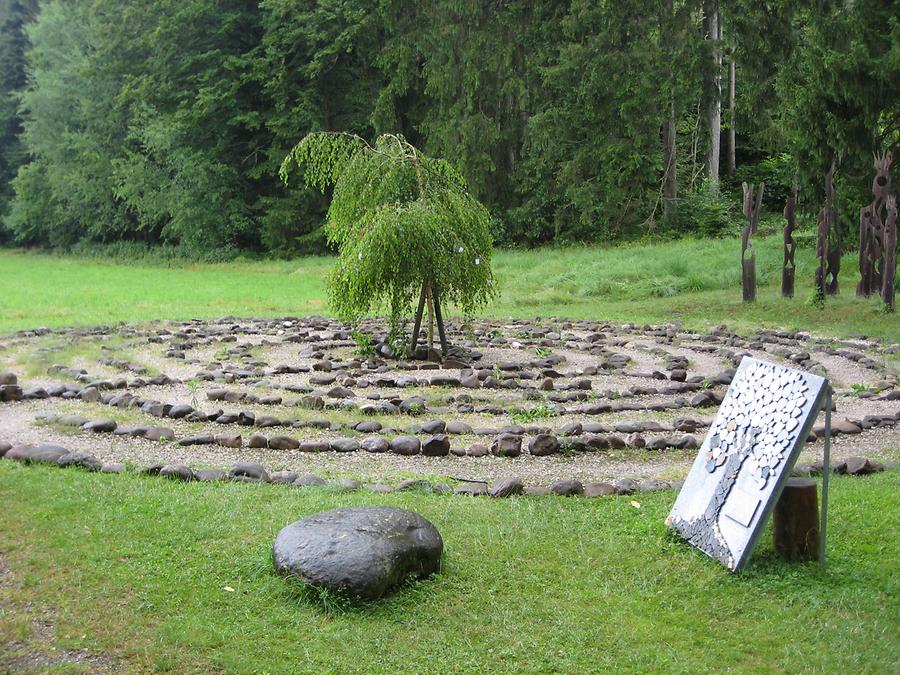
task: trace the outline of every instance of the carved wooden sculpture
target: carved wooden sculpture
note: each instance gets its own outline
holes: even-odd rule
[[[884,244],[882,292],[882,299],[886,307],[892,312],[895,307],[895,277],[896,273],[898,233],[897,226],[897,203],[894,194],[889,194],[886,200],[887,215],[884,225]]]
[[[890,285],[892,287],[896,268],[886,266],[886,222],[889,217],[888,206],[888,198],[892,195],[890,170],[892,157],[889,152],[880,157],[876,155],[874,163],[876,174],[872,188],[874,199],[871,204],[861,209],[860,224],[860,271],[861,277],[857,290],[858,295],[867,296],[884,290],[884,276],[891,275]],[[895,258],[896,244],[891,255]]]
[[[824,207],[824,214],[826,221],[826,228],[827,246],[825,258],[824,285],[824,290],[827,295],[836,295],[839,289],[838,276],[840,268],[842,248],[842,239],[837,219],[837,212],[833,179],[836,166],[834,160],[825,179],[826,195],[826,201]]]
[[[744,302],[754,302],[756,298],[755,252],[750,241],[750,236],[756,233],[763,199],[764,183],[760,183],[758,195],[754,201],[754,184],[743,183],[743,213],[748,219],[748,225],[744,229],[742,235],[742,288]]]
[[[828,273],[829,251],[829,238],[833,220],[833,205],[834,199],[833,182],[834,162],[825,177],[826,191],[826,201],[819,215],[817,231],[816,254],[819,262],[816,270],[814,287],[817,298],[823,299],[826,293],[826,277]]]
[[[783,234],[783,261],[782,284],[781,292],[783,297],[792,298],[794,294],[795,260],[796,242],[793,237],[793,233],[796,227],[796,220],[795,213],[797,197],[797,183],[794,181],[783,212],[786,222]]]

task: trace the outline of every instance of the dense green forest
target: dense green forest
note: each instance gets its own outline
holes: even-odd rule
[[[738,215],[740,181],[767,181],[767,207],[778,213],[795,174],[806,213],[816,212],[823,198],[823,175],[835,157],[842,229],[856,231],[859,205],[870,198],[872,152],[900,148],[900,2],[893,0],[564,0],[556,3],[515,0],[139,0],[0,0],[0,241],[64,248],[114,242],[172,245],[196,257],[226,257],[240,251],[290,255],[324,248],[322,228],[328,197],[297,183],[281,185],[277,169],[289,149],[310,130],[345,130],[373,140],[380,133],[400,133],[427,153],[452,161],[494,217],[497,241],[527,245],[728,232]]]

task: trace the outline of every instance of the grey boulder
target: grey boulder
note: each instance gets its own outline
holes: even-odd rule
[[[309,516],[283,528],[276,537],[273,547],[274,566],[277,572],[298,577],[311,586],[339,592],[365,600],[377,599],[391,592],[408,576],[425,577],[439,570],[443,544],[441,536],[432,523],[415,513],[394,507],[358,507],[337,509]]]

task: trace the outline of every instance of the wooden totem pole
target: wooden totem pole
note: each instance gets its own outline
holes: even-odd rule
[[[836,295],[839,290],[838,274],[840,270],[842,247],[842,238],[838,221],[833,179],[836,165],[834,160],[825,178],[826,192],[826,200],[824,208],[827,216],[827,247],[825,263],[825,293],[829,295]]]
[[[898,213],[895,195],[889,194],[886,200],[887,215],[884,227],[884,258],[882,288],[882,299],[888,311],[895,311],[895,280],[897,260],[897,247],[898,241],[897,218]]]
[[[750,236],[756,233],[763,199],[764,183],[760,183],[758,195],[754,201],[754,184],[743,183],[743,213],[748,219],[748,224],[744,229],[742,235],[742,293],[744,302],[754,302],[756,298],[756,281],[755,252],[750,241]]]
[[[783,297],[792,298],[794,293],[795,263],[794,259],[796,248],[796,242],[793,237],[793,233],[796,228],[796,218],[795,213],[797,198],[797,184],[796,179],[793,184],[783,212],[786,222],[783,234],[783,263],[781,292]]]
[[[866,296],[880,292],[887,308],[894,308],[894,284],[896,272],[896,253],[897,237],[896,214],[896,201],[893,196],[890,170],[892,159],[891,152],[880,156],[875,156],[874,166],[876,173],[872,188],[874,199],[872,203],[862,208],[860,212],[860,242],[859,265],[861,278],[857,288],[857,295]]]
[[[875,154],[875,179],[872,183],[872,194],[876,197],[871,203],[859,210],[859,284],[856,288],[856,295],[867,296],[884,290],[884,273],[891,275],[890,285],[893,290],[893,278],[896,273],[896,268],[887,269],[885,257],[887,239],[885,229],[889,216],[887,203],[891,193],[891,153],[887,152],[880,157]],[[896,232],[894,232],[894,251],[893,255],[896,259]],[[896,231],[896,218],[893,226]]]
[[[834,195],[833,179],[835,165],[833,161],[831,167],[825,178],[826,200],[819,216],[817,234],[816,254],[819,260],[815,276],[815,290],[817,298],[824,299],[826,294],[832,294],[837,292],[837,278],[840,262],[840,248],[833,252],[830,247],[833,241],[832,232],[836,227],[836,211]]]

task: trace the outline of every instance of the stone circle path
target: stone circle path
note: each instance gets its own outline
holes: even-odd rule
[[[894,463],[900,455],[900,346],[866,338],[840,339],[769,330],[742,337],[722,327],[708,333],[690,332],[677,325],[643,327],[574,320],[483,320],[447,324],[454,354],[442,363],[394,359],[388,346],[379,342],[362,355],[349,327],[329,318],[228,319],[123,324],[113,327],[23,331],[0,338],[0,447],[53,444],[94,457],[114,471],[121,462],[180,478],[216,478],[222,469],[243,480],[258,479],[258,469],[234,472],[235,464],[263,466],[270,479],[304,485],[325,475],[353,488],[360,481],[377,490],[418,479],[461,481],[459,492],[477,494],[488,489],[568,492],[655,489],[684,477],[741,357],[748,355],[827,375],[835,389],[833,454],[837,462],[860,456],[877,463]],[[813,465],[821,456],[821,416],[799,462]],[[367,334],[383,335],[384,326],[370,321],[360,328]]]

